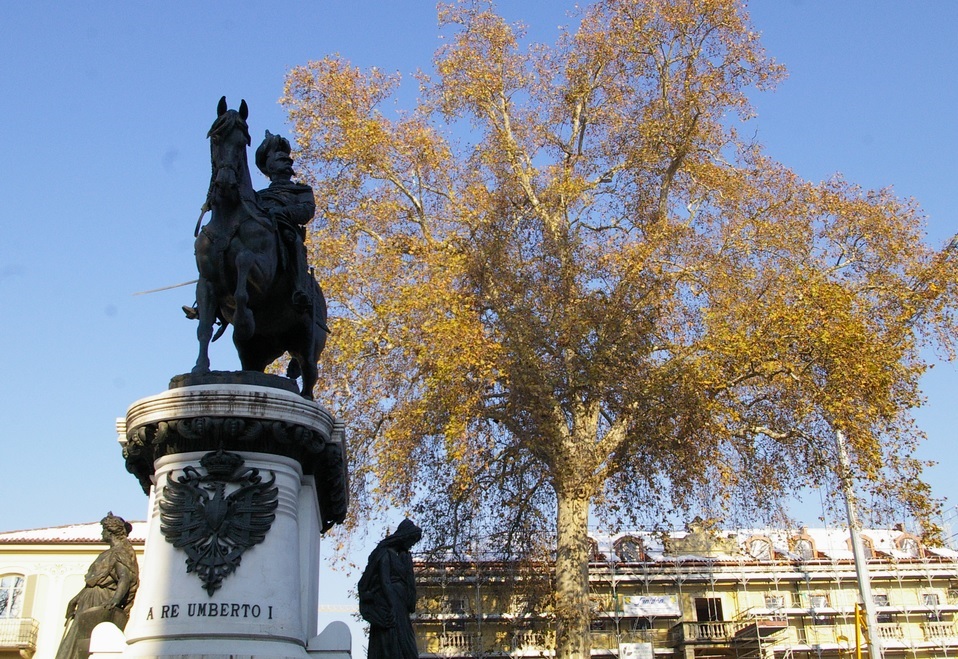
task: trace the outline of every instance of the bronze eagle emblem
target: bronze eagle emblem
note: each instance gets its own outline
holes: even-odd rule
[[[210,596],[222,585],[222,580],[238,568],[243,552],[264,540],[275,518],[274,512],[278,504],[278,488],[274,487],[275,475],[271,471],[269,480],[264,481],[258,469],[245,467],[242,456],[222,450],[206,454],[199,462],[207,472],[204,476],[194,466],[187,466],[178,478],[169,475],[159,503],[162,535],[174,546],[186,552],[187,573],[196,572]]]

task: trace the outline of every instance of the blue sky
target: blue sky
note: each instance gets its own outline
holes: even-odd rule
[[[134,400],[164,391],[171,376],[190,370],[196,355],[194,327],[178,308],[194,299],[191,287],[138,296],[133,293],[193,280],[192,230],[208,185],[209,151],[205,136],[221,94],[234,106],[247,99],[254,143],[265,130],[289,134],[279,99],[288,69],[335,52],[359,65],[401,72],[407,80],[400,101],[415,97],[410,73],[429,66],[438,41],[434,4],[427,0],[320,0],[271,6],[249,2],[0,2],[0,117],[7,156],[0,161],[0,213],[4,234],[0,244],[0,359],[0,438],[5,476],[0,482],[0,531],[97,520],[108,510],[133,519],[145,519],[147,499],[124,467],[113,424]],[[758,116],[750,126],[769,153],[809,179],[819,180],[838,172],[866,187],[893,186],[899,196],[916,198],[928,216],[929,242],[940,246],[958,230],[954,200],[958,185],[958,3],[943,0],[906,3],[887,0],[758,0],[749,9],[769,53],[788,67],[790,75],[777,91],[754,96]],[[924,381],[928,404],[916,414],[929,439],[920,456],[941,462],[927,473],[935,493],[958,505],[954,435],[958,422],[956,366],[940,363]],[[499,4],[506,17],[525,20],[534,39],[551,43],[572,2],[513,0]],[[225,338],[212,354],[214,369],[236,368],[231,345]]]

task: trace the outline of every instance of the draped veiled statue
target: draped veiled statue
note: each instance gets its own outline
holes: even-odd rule
[[[358,585],[360,615],[370,624],[368,651],[368,659],[418,659],[418,651],[414,631],[409,617],[415,610],[417,596],[410,549],[421,539],[422,531],[411,521],[407,519],[400,524],[395,532],[383,539],[371,553],[366,567]]]

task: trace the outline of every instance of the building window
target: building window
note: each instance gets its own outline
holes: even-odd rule
[[[940,603],[938,593],[924,593],[922,596],[922,601],[925,606],[933,610],[931,610],[926,613],[926,619],[931,622],[941,622],[941,614],[938,608]]]
[[[765,604],[765,608],[773,610],[780,609],[785,607],[785,596],[781,593],[773,593],[764,595]]]
[[[598,543],[595,539],[590,537],[589,540],[589,557],[590,562],[603,562],[607,560],[605,555],[600,552]]]
[[[828,593],[817,593],[809,595],[810,608],[814,609],[825,608],[829,606],[828,597]]]
[[[860,538],[863,552],[866,559],[871,559],[875,557],[874,543],[871,538],[861,533]],[[849,550],[853,550],[853,546],[850,538],[846,541],[846,545]]]
[[[873,603],[878,607],[889,607],[889,598],[887,594],[879,593],[872,594]],[[876,614],[876,622],[881,623],[893,623],[893,614],[887,611],[878,611]]]
[[[909,534],[904,534],[894,541],[899,550],[909,558],[921,558],[921,547],[918,538]]]
[[[24,577],[17,575],[8,575],[0,578],[0,619],[9,618],[20,618],[22,611],[24,583]]]
[[[534,602],[530,600],[529,596],[525,593],[513,593],[509,599],[508,610],[513,616],[520,617],[527,616],[534,613],[535,607]]]
[[[607,597],[593,593],[589,595],[588,603],[590,614],[593,616],[599,615],[605,612],[609,609],[609,605]]]
[[[792,549],[799,559],[805,561],[816,559],[816,550],[814,542],[810,536],[804,534],[793,537],[791,543]]]
[[[824,625],[831,624],[831,619],[818,610],[829,607],[828,593],[816,593],[809,595],[809,604],[812,611],[812,625]]]
[[[631,629],[634,631],[640,631],[651,630],[653,627],[653,623],[651,618],[645,617],[641,617],[639,618],[635,618],[632,622]]]
[[[717,598],[695,598],[696,615],[697,621],[701,622],[724,621],[721,599]]]
[[[631,536],[627,536],[617,540],[614,546],[614,551],[617,557],[620,562],[640,562],[644,560],[644,550],[642,540]]]
[[[755,560],[766,561],[773,559],[773,549],[772,542],[766,537],[756,536],[747,540],[746,545],[748,554]]]

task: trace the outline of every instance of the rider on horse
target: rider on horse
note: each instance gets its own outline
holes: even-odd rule
[[[277,228],[286,249],[281,251],[283,256],[281,266],[289,274],[293,287],[291,303],[298,312],[309,312],[312,302],[309,293],[312,277],[309,270],[305,245],[306,226],[315,214],[315,202],[312,189],[308,184],[294,183],[291,179],[294,174],[290,143],[284,137],[272,134],[267,129],[265,137],[255,154],[255,161],[258,169],[271,180],[270,186],[257,193],[259,202]],[[196,306],[184,306],[183,310],[189,319],[196,320],[197,314]]]
[[[315,214],[315,204],[310,186],[291,182],[293,172],[289,141],[267,132],[263,145],[256,152],[256,163],[271,179],[270,187],[256,193],[251,180],[247,152],[250,142],[247,105],[243,100],[238,111],[229,109],[224,96],[217,105],[217,116],[208,132],[212,169],[209,191],[202,210],[213,212],[208,223],[197,228],[194,249],[198,273],[196,307],[183,309],[198,319],[197,334],[199,352],[191,376],[204,376],[210,373],[209,346],[230,324],[233,328],[233,340],[243,370],[264,373],[277,358],[289,353],[288,378],[302,378],[301,396],[311,401],[318,376],[317,363],[329,333],[326,323],[327,307],[321,288],[308,270],[305,246],[305,226]],[[221,325],[214,336],[213,326],[217,321]]]
[[[306,226],[315,214],[315,203],[312,189],[308,184],[294,183],[291,179],[294,174],[290,143],[284,137],[272,134],[267,129],[264,140],[255,152],[255,163],[259,170],[271,180],[269,187],[258,192],[259,201],[277,227],[286,247],[285,253],[286,259],[285,267],[291,278],[293,285],[292,302],[297,311],[307,311],[312,303],[309,294],[311,276],[308,269],[305,244]]]

